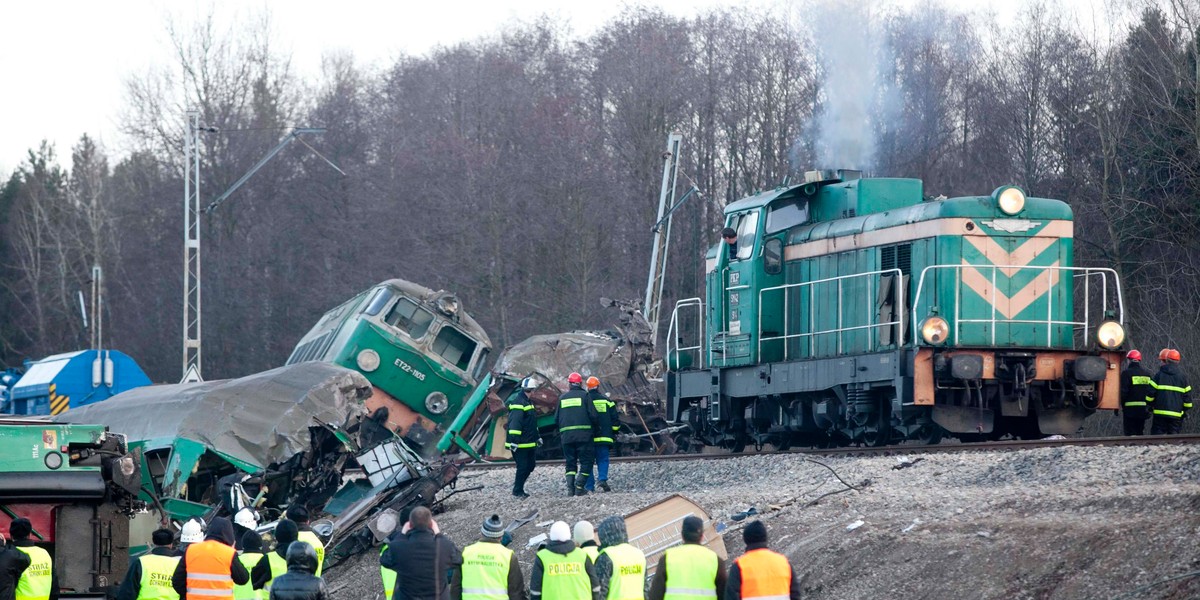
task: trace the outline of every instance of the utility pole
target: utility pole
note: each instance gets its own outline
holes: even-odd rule
[[[201,380],[202,357],[201,320],[201,242],[199,218],[200,212],[199,136],[201,131],[199,110],[189,110],[186,117],[187,129],[184,141],[185,158],[184,181],[184,289],[183,312],[183,382]]]
[[[657,345],[658,324],[660,319],[662,294],[665,277],[665,269],[669,247],[671,223],[669,216],[676,206],[675,192],[682,136],[676,132],[668,135],[666,149],[663,154],[663,171],[656,225],[653,230],[654,234],[651,261],[643,308],[643,313],[653,332],[655,345]]]

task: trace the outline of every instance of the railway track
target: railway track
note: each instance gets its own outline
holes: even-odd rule
[[[1200,434],[1184,434],[1180,435],[1165,435],[1076,438],[1052,438],[1036,440],[1013,440],[970,443],[945,443],[933,445],[899,445],[879,447],[846,447],[826,449],[792,449],[785,451],[763,451],[732,453],[723,452],[652,455],[615,456],[610,459],[614,463],[625,463],[647,461],[676,461],[717,460],[760,455],[797,455],[813,457],[832,457],[845,456],[854,457],[887,456],[965,452],[1003,451],[1053,447],[1092,446],[1126,446],[1200,443]],[[465,464],[464,469],[493,469],[510,467],[512,462],[476,463]]]

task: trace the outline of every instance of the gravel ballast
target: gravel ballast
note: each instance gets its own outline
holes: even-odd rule
[[[610,480],[615,492],[566,498],[561,463],[540,463],[526,487],[532,497],[521,501],[510,496],[513,469],[468,470],[459,478],[458,487],[484,486],[482,490],[458,494],[449,499],[436,521],[460,548],[478,539],[480,523],[494,512],[507,521],[538,509],[536,522],[590,520],[594,525],[607,516],[628,514],[676,492],[693,499],[728,527],[723,538],[732,558],[742,553],[741,525],[729,516],[755,506],[769,531],[771,547],[787,555],[800,574],[804,598],[1113,598],[1174,576],[1200,570],[1200,447],[1172,446],[1066,447],[903,456],[819,458],[838,474],[799,455],[768,454],[724,460],[660,461],[613,464]],[[377,553],[366,553],[335,567],[326,576],[335,600],[382,599]],[[1200,578],[1187,577],[1143,590],[1130,598],[1200,598]],[[549,529],[532,523],[517,530],[513,544],[527,576],[535,550],[524,548],[528,539]],[[917,461],[903,469],[893,468],[907,460]],[[838,477],[859,490],[848,490]]]

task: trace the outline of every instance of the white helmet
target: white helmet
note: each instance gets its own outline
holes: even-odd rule
[[[258,524],[257,513],[248,507],[244,507],[235,514],[234,523],[248,529],[255,529]]]
[[[531,376],[521,379],[521,388],[527,390],[537,389],[538,385],[537,381]]]
[[[191,519],[182,526],[180,541],[182,543],[198,543],[203,541],[203,527],[201,523],[195,519]]]

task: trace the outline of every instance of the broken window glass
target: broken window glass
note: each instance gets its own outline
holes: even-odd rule
[[[440,330],[433,344],[432,351],[465,372],[469,366],[477,344],[464,334],[453,327],[447,325]]]
[[[402,331],[415,340],[419,339],[425,336],[433,319],[433,314],[422,308],[408,298],[401,297],[385,318],[386,323]]]

